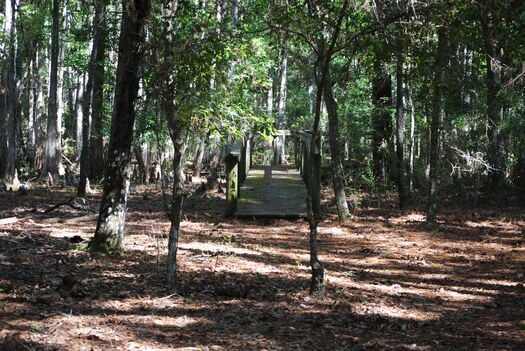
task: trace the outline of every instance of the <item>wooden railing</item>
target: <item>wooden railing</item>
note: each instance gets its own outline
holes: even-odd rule
[[[226,216],[230,217],[233,216],[237,208],[237,202],[241,195],[241,187],[251,167],[251,133],[246,133],[242,140],[238,140],[233,143],[225,159],[226,167],[226,179],[227,183],[226,190]]]
[[[252,164],[252,134],[246,133],[243,139],[235,141],[231,146],[229,151],[225,159],[226,167],[226,216],[230,217],[234,215],[237,208],[238,199],[242,196],[241,187],[247,176]],[[320,173],[321,155],[319,138],[313,145],[311,132],[306,131],[304,132],[294,132],[289,134],[295,139],[295,163],[301,173],[306,186],[312,198],[312,207],[313,213],[317,216],[320,212]]]

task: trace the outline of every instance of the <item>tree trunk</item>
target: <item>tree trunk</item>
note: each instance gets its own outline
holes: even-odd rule
[[[324,81],[324,87],[323,91],[329,120],[329,135],[331,162],[333,189],[335,196],[339,220],[343,221],[347,219],[350,215],[344,187],[344,174],[341,153],[341,145],[339,135],[339,124],[337,108],[337,103],[333,95],[333,91],[329,68],[328,67]]]
[[[17,0],[6,0],[5,5],[5,32],[8,33],[8,56],[6,62],[5,74],[6,80],[6,89],[4,95],[5,123],[0,133],[4,133],[3,142],[3,150],[0,161],[1,172],[0,176],[9,180],[13,179],[15,175],[17,131],[18,99],[18,90],[16,82],[16,76],[17,72],[16,61],[17,52],[16,47],[16,18]]]
[[[178,242],[180,235],[180,226],[184,193],[182,172],[183,164],[183,157],[186,146],[185,129],[185,124],[179,118],[176,111],[175,100],[175,80],[173,74],[173,56],[171,43],[175,34],[173,25],[171,25],[175,20],[177,5],[177,1],[170,1],[165,4],[163,9],[165,38],[163,70],[166,74],[163,78],[162,105],[169,129],[174,148],[173,169],[174,173],[172,199],[172,205],[170,214],[171,226],[169,234],[167,267],[166,274],[166,280],[172,289],[176,290],[177,270],[177,258]]]
[[[94,60],[93,77],[91,119],[90,150],[90,166],[89,175],[92,180],[100,180],[104,170],[104,156],[103,133],[103,129],[104,79],[105,73],[104,69],[105,65],[106,39],[107,32],[106,23],[106,15],[105,0],[97,0],[96,4],[95,27],[96,28],[93,46],[97,48]]]
[[[495,13],[496,7],[496,0],[484,0],[483,29],[487,70],[487,93],[486,97],[487,103],[487,135],[489,143],[487,153],[487,159],[491,168],[489,171],[489,191],[492,193],[497,193],[504,183],[506,163],[504,139],[501,130],[501,124],[503,116],[502,80],[501,71],[502,67],[501,58],[502,55],[498,44],[497,21],[497,17]]]
[[[320,216],[318,202],[318,191],[320,184],[320,142],[319,127],[321,115],[321,107],[323,92],[326,77],[329,72],[329,67],[333,51],[340,32],[342,21],[344,19],[348,6],[348,1],[345,0],[342,6],[337,23],[329,43],[326,43],[326,39],[321,35],[318,39],[317,52],[318,58],[316,67],[317,87],[314,116],[314,120],[312,128],[312,137],[310,146],[312,155],[306,176],[308,180],[306,205],[310,231],[310,264],[312,271],[310,286],[310,294],[318,298],[323,298],[325,293],[325,274],[324,267],[321,263],[318,257],[317,229]],[[318,20],[322,23],[316,8],[309,3],[309,11],[316,14]],[[326,24],[321,24],[322,28]]]
[[[430,139],[429,181],[428,196],[427,222],[436,222],[438,202],[438,172],[439,150],[439,137],[441,126],[442,104],[441,102],[444,85],[443,78],[448,56],[447,49],[447,42],[446,29],[443,27],[438,30],[438,44],[434,69],[431,122]]]
[[[408,105],[410,109],[410,138],[409,161],[409,190],[411,194],[413,192],[414,174],[414,170],[415,148],[415,107],[412,99],[412,95],[409,87],[407,87],[407,95]]]
[[[206,139],[200,141],[197,147],[193,162],[194,168],[194,176],[196,177],[200,177],[201,175],[202,168],[204,155],[206,146]]]
[[[396,167],[397,175],[396,180],[398,191],[399,208],[401,209],[405,208],[408,195],[406,190],[405,171],[404,153],[405,131],[405,112],[404,107],[403,76],[403,51],[402,45],[400,42],[398,46],[396,68],[396,160],[397,162]]]
[[[49,173],[55,181],[62,175],[61,150],[61,142],[60,127],[58,118],[57,103],[57,88],[59,48],[59,6],[60,8],[59,0],[53,0],[53,16],[51,38],[51,62],[49,87],[48,110],[48,118],[45,151],[44,165],[40,178],[47,177]]]
[[[103,65],[103,52],[101,57],[99,51],[101,46],[99,42],[100,40],[104,41],[104,38],[101,38],[100,31],[104,21],[105,0],[98,0],[96,5],[95,18],[94,22],[95,31],[90,60],[88,68],[87,81],[82,101],[82,149],[80,161],[80,176],[77,194],[80,197],[84,197],[86,193],[86,187],[88,183],[89,172],[92,161],[99,162],[101,160],[92,160],[91,155],[93,150],[91,147],[91,123],[90,112],[92,97],[94,102],[94,91],[95,71],[97,65]],[[102,84],[99,80],[97,88],[99,95],[102,88]],[[101,103],[101,99],[96,102]],[[99,168],[100,164],[95,167]],[[102,60],[101,62],[96,60]]]
[[[77,85],[74,108],[75,112],[76,135],[77,153],[77,158],[80,159],[82,151],[83,139],[82,134],[83,136],[83,106],[82,102],[84,94],[85,89],[84,85],[85,81],[85,73],[77,75]]]
[[[390,113],[388,109],[392,105],[391,77],[385,71],[383,63],[377,58],[374,65],[375,76],[372,83],[372,99],[374,107],[372,114],[372,126],[373,130],[372,143],[373,169],[373,174],[377,181],[384,182],[387,180],[388,155],[388,149],[391,138],[392,130],[392,125]]]
[[[287,77],[288,55],[288,42],[287,35],[283,34],[280,51],[279,85],[278,104],[278,108],[277,129],[281,130],[286,128],[286,112],[287,90]],[[283,133],[275,138],[274,160],[274,164],[282,165],[285,160],[285,135]]]
[[[122,25],[119,42],[119,56],[117,70],[115,93],[115,106],[113,112],[108,157],[105,172],[104,190],[95,235],[89,244],[90,251],[97,251],[107,253],[120,253],[122,249],[122,241],[124,230],[128,192],[130,180],[129,167],[135,115],[135,103],[139,87],[139,70],[144,54],[146,34],[146,25],[150,7],[150,0],[123,0],[123,6]]]

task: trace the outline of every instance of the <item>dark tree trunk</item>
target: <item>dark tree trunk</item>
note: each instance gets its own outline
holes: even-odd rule
[[[372,114],[372,127],[373,131],[372,142],[373,172],[375,179],[383,182],[387,180],[388,156],[388,150],[392,134],[392,120],[388,109],[392,104],[391,77],[385,73],[385,69],[383,63],[377,58],[374,65],[375,76],[372,83],[372,101],[374,106],[374,110]]]
[[[329,42],[322,36],[318,37],[317,54],[316,77],[317,89],[315,102],[314,119],[312,130],[312,136],[310,146],[311,153],[310,162],[306,176],[308,180],[306,205],[310,231],[310,264],[312,272],[310,286],[310,294],[318,298],[323,298],[325,293],[325,272],[324,267],[320,261],[318,255],[317,229],[320,216],[320,211],[318,202],[319,198],[320,178],[320,139],[319,128],[321,113],[321,106],[326,77],[328,73],[333,51],[339,35],[342,22],[345,16],[349,2],[345,0],[341,8],[337,22]],[[318,20],[321,22],[316,8],[309,3],[309,12],[316,15]],[[326,26],[322,23],[322,27]]]
[[[278,106],[277,129],[281,130],[286,128],[286,113],[287,91],[287,81],[288,59],[288,39],[286,34],[284,33],[281,41],[280,54],[279,83]],[[285,160],[285,135],[281,134],[275,138],[274,157],[274,164],[283,164]]]
[[[396,167],[397,175],[396,180],[398,192],[399,205],[400,209],[404,209],[405,207],[408,196],[406,186],[404,154],[405,134],[405,111],[404,106],[403,75],[403,49],[401,43],[399,43],[397,55],[396,70],[396,162]]]
[[[40,178],[47,177],[49,173],[54,180],[58,180],[61,174],[61,142],[60,127],[58,117],[57,93],[58,85],[57,79],[58,77],[59,39],[59,22],[60,18],[59,6],[60,8],[59,0],[53,0],[53,17],[51,37],[51,60],[49,88],[48,111],[48,118],[45,151],[44,165]]]
[[[150,0],[124,0],[122,23],[119,44],[119,56],[117,70],[115,93],[108,158],[105,170],[104,190],[95,235],[89,244],[89,250],[107,253],[120,253],[122,249],[122,239],[124,231],[127,201],[130,180],[129,167],[135,115],[135,106],[139,85],[139,70],[144,54],[146,34],[146,25],[150,7]]]
[[[92,142],[96,143],[97,139],[91,137],[91,120],[102,117],[90,114],[92,98],[93,96],[93,110],[97,101],[97,105],[99,115],[101,110],[102,99],[100,95],[102,95],[103,83],[99,79],[103,80],[104,38],[104,29],[103,31],[104,23],[105,0],[97,0],[96,7],[94,25],[95,31],[88,71],[87,81],[82,100],[82,150],[80,160],[80,176],[77,194],[80,197],[84,197],[86,193],[86,188],[91,164],[102,161],[92,156],[97,148],[90,146]],[[98,66],[102,66],[102,76],[96,80],[96,71],[101,71]],[[97,84],[97,99],[95,99],[95,79]],[[102,165],[98,164],[95,166],[91,166],[91,170],[94,168],[100,169]]]
[[[173,169],[174,173],[172,199],[172,205],[170,214],[171,226],[169,234],[167,267],[166,274],[166,280],[172,289],[176,289],[177,271],[177,258],[178,242],[180,235],[180,225],[182,214],[182,208],[184,196],[184,191],[182,174],[183,166],[183,158],[186,146],[186,138],[185,125],[177,115],[177,107],[174,103],[175,99],[175,80],[173,76],[173,57],[171,44],[174,36],[174,28],[171,24],[175,19],[177,5],[177,1],[169,1],[164,7],[164,27],[165,33],[164,60],[164,70],[167,74],[163,77],[162,106],[167,122],[174,149]]]
[[[487,71],[487,93],[486,97],[487,103],[487,135],[489,143],[487,153],[488,162],[491,168],[489,171],[489,190],[493,193],[497,193],[504,183],[505,178],[506,158],[504,139],[501,130],[501,124],[503,117],[502,78],[502,73],[501,52],[498,44],[497,21],[498,18],[495,12],[497,4],[495,0],[484,0],[483,26]]]
[[[440,28],[438,32],[438,44],[434,69],[431,124],[430,137],[429,187],[428,194],[427,222],[436,222],[438,202],[438,172],[439,150],[439,142],[441,125],[442,105],[441,101],[443,92],[444,78],[444,72],[447,62],[447,36],[445,28]]]
[[[0,133],[4,133],[3,144],[4,149],[1,156],[0,163],[1,172],[0,176],[9,180],[13,179],[15,175],[17,133],[18,127],[18,112],[19,108],[18,101],[18,90],[16,82],[17,69],[16,28],[16,20],[17,0],[5,1],[6,11],[6,23],[5,28],[8,32],[8,46],[7,44],[8,56],[6,62],[6,68],[5,72],[6,82],[6,89],[4,95],[4,109],[5,123]]]
[[[95,19],[96,29],[93,46],[96,47],[96,51],[93,70],[93,77],[91,119],[92,123],[91,127],[90,142],[90,164],[89,175],[92,180],[100,180],[103,174],[104,170],[103,131],[103,115],[104,93],[103,87],[104,83],[105,52],[107,29],[106,30],[105,0],[98,0],[96,4],[96,14]]]
[[[194,168],[194,173],[195,177],[200,177],[202,171],[203,161],[206,145],[206,139],[201,141],[200,141],[196,150],[196,151],[193,162]]]
[[[341,146],[339,134],[339,122],[337,108],[337,101],[334,99],[330,71],[328,67],[324,81],[324,86],[323,93],[329,120],[329,137],[332,173],[332,180],[339,220],[343,221],[347,219],[350,215],[344,187],[344,174],[341,153]]]

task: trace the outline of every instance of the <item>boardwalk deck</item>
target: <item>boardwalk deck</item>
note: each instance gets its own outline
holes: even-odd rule
[[[243,185],[240,190],[240,196],[235,214],[236,217],[261,217],[268,218],[272,217],[289,218],[306,217],[306,188],[298,170],[291,166],[257,166],[251,169]]]

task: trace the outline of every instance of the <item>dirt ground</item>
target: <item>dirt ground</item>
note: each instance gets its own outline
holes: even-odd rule
[[[438,227],[425,226],[423,214],[415,210],[402,213],[394,209],[392,201],[365,200],[353,219],[343,224],[335,221],[333,201],[326,192],[323,207],[326,215],[320,226],[320,257],[327,270],[327,297],[322,301],[309,299],[308,228],[305,220],[246,220],[224,219],[222,215],[225,204],[222,194],[193,195],[186,202],[178,260],[180,273],[177,293],[173,294],[162,284],[169,223],[164,213],[162,197],[159,190],[136,188],[130,198],[124,256],[118,259],[86,253],[85,247],[96,226],[89,211],[61,206],[47,213],[43,211],[74,196],[72,190],[31,189],[27,195],[0,193],[0,218],[17,217],[16,222],[0,225],[0,350],[398,350],[525,350],[525,212],[517,208],[447,209],[440,214]],[[99,195],[93,195],[88,204],[95,210]]]

